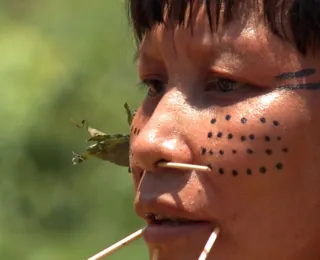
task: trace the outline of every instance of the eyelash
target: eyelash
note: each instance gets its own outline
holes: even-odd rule
[[[206,92],[213,91],[217,92],[222,95],[229,93],[247,86],[247,84],[234,81],[229,79],[221,78],[215,78],[212,80],[208,81],[205,85],[205,89],[204,89]],[[159,80],[151,79],[147,79],[149,80],[144,80],[139,84],[140,86],[143,90],[148,89],[148,94],[146,95],[153,97],[164,92],[165,88],[165,83],[164,83]],[[230,87],[231,84],[231,89]]]

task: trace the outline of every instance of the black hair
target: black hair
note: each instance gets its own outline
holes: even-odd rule
[[[262,0],[265,20],[267,25],[273,33],[283,40],[291,42],[298,50],[301,54],[306,55],[310,49],[314,51],[320,46],[320,0]],[[155,25],[164,23],[164,14],[167,9],[171,20],[175,21],[180,25],[185,25],[186,16],[188,18],[187,25],[192,27],[191,19],[192,15],[192,11],[195,0],[127,0],[128,5],[129,17],[133,27],[136,40],[139,45],[145,33]],[[208,20],[211,30],[218,29],[221,11],[223,8],[223,23],[229,22],[233,19],[234,10],[249,0],[218,0],[214,1],[208,0],[200,0],[205,4]],[[211,11],[215,9],[215,21],[212,20]],[[287,28],[290,30],[291,40],[289,40]],[[215,28],[212,27],[215,23]]]

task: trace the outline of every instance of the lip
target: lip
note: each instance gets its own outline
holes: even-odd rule
[[[212,231],[214,227],[212,223],[208,222],[200,222],[198,223],[193,223],[181,225],[174,226],[170,225],[161,225],[149,224],[144,231],[143,236],[147,244],[156,246],[157,245],[162,245],[175,242],[177,240],[185,238],[187,236],[192,236],[196,233],[201,233],[209,235]]]

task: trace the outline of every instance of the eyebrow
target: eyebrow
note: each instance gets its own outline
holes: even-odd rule
[[[293,72],[289,72],[283,73],[277,76],[276,77],[277,80],[284,80],[298,78],[307,77],[315,74],[316,72],[316,70],[314,69],[310,69],[310,68],[308,69],[304,69],[297,71]]]

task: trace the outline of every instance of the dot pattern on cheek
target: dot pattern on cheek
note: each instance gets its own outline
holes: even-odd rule
[[[131,130],[131,131],[133,134],[134,135],[139,135],[140,131],[140,129],[136,127],[132,127]]]
[[[241,122],[242,124],[246,124],[247,123],[247,119],[243,117],[242,119],[241,117]]]
[[[212,131],[207,132],[207,137],[217,140],[226,140],[226,139],[230,142],[238,142],[237,140],[244,142],[248,140],[253,141],[260,141],[268,143],[281,142],[283,138],[279,135],[273,136],[265,135],[267,136],[256,136],[253,132],[248,135],[242,135],[237,137],[237,135],[233,133],[223,133],[222,131],[218,131],[215,138]],[[259,151],[260,150],[254,150],[248,147],[247,148],[236,150],[238,149],[232,149],[229,155],[230,156],[238,154],[247,154],[247,156],[254,156],[255,153],[259,156],[263,156],[263,155],[272,157],[274,153],[274,150],[267,147],[263,148]],[[225,155],[225,151],[221,149],[220,150],[218,145],[216,150],[209,147],[201,147],[201,154],[204,156],[208,155],[212,156],[216,154],[221,156]],[[263,175],[268,172],[267,167],[263,165],[256,168],[257,169],[249,168],[245,169],[244,172],[247,176],[251,176],[256,171]],[[240,174],[239,169],[226,169],[219,167],[221,168],[217,168],[217,174],[222,175],[229,172],[233,176],[237,176]],[[260,117],[262,118],[258,119],[261,124],[267,124],[275,126],[280,126],[279,121],[275,120],[268,120],[264,117]],[[284,167],[281,162],[274,162],[274,169],[278,171],[282,170]],[[242,116],[239,123],[243,125],[248,123],[248,119]],[[288,147],[283,147],[279,149],[284,153],[288,152]],[[217,118],[212,118],[210,122],[212,125],[217,123]],[[226,121],[230,121],[232,117],[230,114],[225,116]],[[275,148],[275,154],[277,150]],[[219,157],[216,158],[219,160]],[[272,167],[272,165],[269,166]]]

